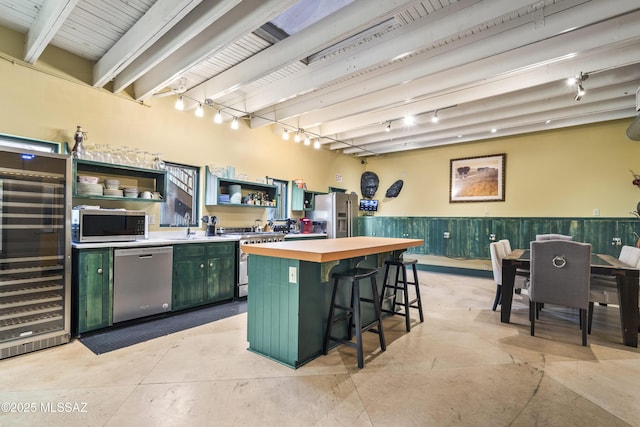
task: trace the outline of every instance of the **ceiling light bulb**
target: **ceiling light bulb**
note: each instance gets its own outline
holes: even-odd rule
[[[316,149],[320,149],[320,143],[319,139],[316,139],[314,143],[314,148]]]
[[[195,115],[198,117],[202,117],[204,116],[204,112],[202,104],[199,104],[195,111]]]
[[[285,140],[289,140],[289,130],[285,129],[284,128],[282,135],[282,139]]]
[[[237,130],[239,126],[237,117],[233,117],[233,119],[231,125],[231,129]]]
[[[497,131],[497,129],[496,128],[492,128],[491,131],[491,133],[496,133]]]
[[[391,123],[388,123],[386,127],[385,126],[385,131],[388,132],[392,131],[391,130]]]
[[[220,110],[218,110],[215,115],[214,118],[214,122],[218,124],[222,123],[222,115]]]
[[[571,77],[567,79],[567,84],[571,86],[572,85],[576,84],[577,80],[577,78],[575,77]]]
[[[307,135],[305,135],[304,144],[308,146],[309,144],[310,146],[310,137]]]
[[[175,108],[178,110],[182,111],[184,108],[184,103],[183,98],[181,95],[176,102],[175,104]]]
[[[439,122],[439,119],[437,115],[437,111],[435,111],[433,116],[431,120],[434,124]]]
[[[415,118],[412,116],[406,116],[404,119],[404,121],[406,125],[410,125],[414,124]]]
[[[297,131],[294,137],[294,142],[296,142],[297,143],[301,141],[301,138],[299,130],[298,133]]]

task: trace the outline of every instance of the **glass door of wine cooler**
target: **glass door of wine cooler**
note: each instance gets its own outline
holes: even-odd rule
[[[68,342],[70,334],[70,233],[69,216],[71,201],[71,191],[67,181],[71,174],[70,156],[15,149],[1,149],[0,154],[0,359]]]

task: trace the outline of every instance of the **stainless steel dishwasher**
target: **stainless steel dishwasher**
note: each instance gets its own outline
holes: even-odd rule
[[[172,270],[173,247],[156,247],[121,249],[114,249],[113,319],[115,323],[169,311],[171,310],[172,292],[171,288],[172,280]]]

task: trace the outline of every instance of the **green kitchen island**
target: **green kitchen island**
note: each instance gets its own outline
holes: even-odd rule
[[[379,268],[378,282],[379,292],[382,287],[383,266],[385,261],[399,256],[408,248],[423,245],[423,240],[415,239],[368,237],[351,237],[335,239],[281,242],[245,245],[241,248],[248,254],[248,272],[249,282],[247,339],[249,343],[249,350],[293,368],[297,368],[322,354],[323,337],[328,317],[331,294],[331,273],[342,272],[356,267],[369,268]],[[363,308],[363,323],[369,322],[373,317],[373,310],[367,303]],[[344,304],[348,304],[349,292],[343,287],[338,293]],[[366,286],[361,288],[362,296],[370,298]],[[346,337],[346,324],[343,332]]]

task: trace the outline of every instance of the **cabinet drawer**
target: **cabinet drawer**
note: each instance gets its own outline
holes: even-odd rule
[[[174,258],[185,258],[200,257],[204,257],[205,253],[205,248],[206,244],[194,243],[196,244],[174,245]]]
[[[223,242],[221,243],[212,243],[206,244],[206,252],[208,256],[217,255],[234,254],[236,250],[236,242]]]

